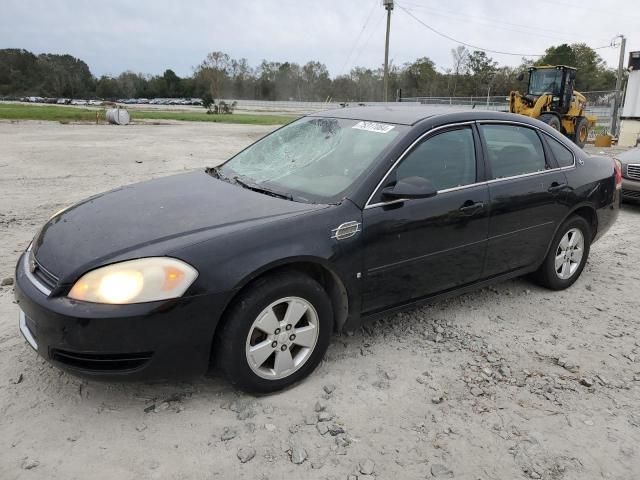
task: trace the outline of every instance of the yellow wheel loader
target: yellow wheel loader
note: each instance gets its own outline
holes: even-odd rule
[[[586,98],[583,94],[574,90],[575,80],[577,71],[574,67],[562,66],[550,66],[530,67],[529,72],[529,79],[527,93],[523,95],[519,92],[511,91],[509,99],[511,112],[539,119],[564,134],[580,147],[584,146],[588,138],[589,130],[595,126],[596,118],[592,116],[585,116]],[[522,80],[523,76],[518,79]]]

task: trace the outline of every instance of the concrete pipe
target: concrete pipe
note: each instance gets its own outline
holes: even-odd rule
[[[106,117],[107,121],[111,124],[120,125],[127,125],[130,121],[130,116],[127,110],[118,108],[116,109],[110,109],[106,110]]]

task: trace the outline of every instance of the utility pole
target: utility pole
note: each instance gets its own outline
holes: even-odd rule
[[[611,135],[616,136],[617,130],[618,112],[622,102],[622,85],[625,55],[626,39],[622,34],[615,38],[621,38],[619,62],[616,82],[613,112],[611,126]]]
[[[391,13],[394,7],[394,0],[382,0],[383,5],[387,12],[387,22],[386,31],[385,52],[384,69],[383,88],[383,101],[386,102],[388,101],[388,84],[389,68],[388,64],[390,31]]]
[[[486,106],[488,110],[489,107],[490,99],[490,95],[492,84],[496,76],[495,72],[494,74],[490,76],[488,84],[488,88],[486,102]]]

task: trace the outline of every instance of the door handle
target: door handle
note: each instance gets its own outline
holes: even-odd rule
[[[472,215],[474,214],[483,208],[484,208],[484,203],[482,202],[465,202],[459,209],[460,212],[466,215]]]
[[[563,190],[568,184],[565,182],[561,183],[555,182],[554,181],[548,189],[548,192],[553,193]]]

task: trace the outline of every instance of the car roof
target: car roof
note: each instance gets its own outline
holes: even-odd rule
[[[502,112],[479,110],[464,106],[434,105],[399,104],[396,105],[348,107],[317,112],[310,115],[314,117],[337,118],[398,124],[411,126],[425,119],[443,116],[455,117],[455,121],[479,120],[483,119],[492,120],[510,120],[525,123],[532,123],[528,117]]]

